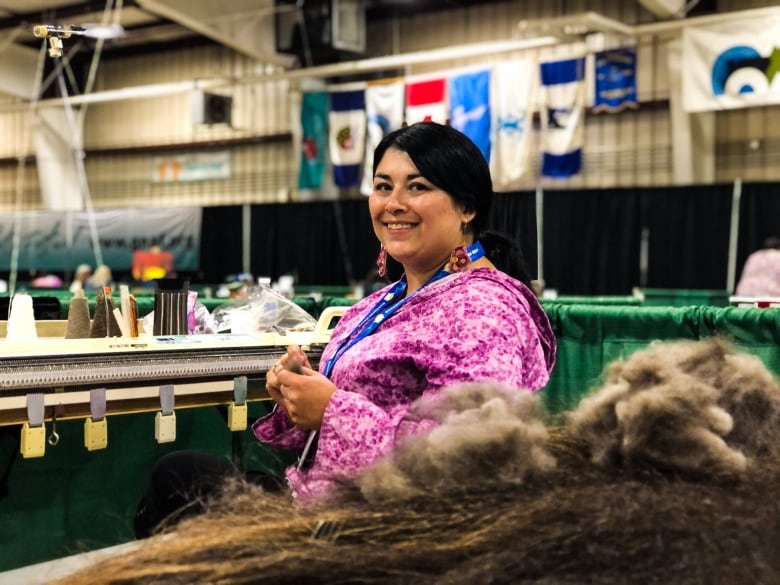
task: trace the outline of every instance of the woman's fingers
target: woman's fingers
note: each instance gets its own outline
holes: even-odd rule
[[[297,345],[289,345],[285,354],[266,372],[266,389],[270,397],[285,410],[293,423],[298,424],[311,425],[312,421],[321,421],[322,413],[317,411],[321,410],[316,406],[313,415],[308,412],[311,408],[309,401],[300,393],[306,391],[303,387],[306,383],[300,376],[308,377],[317,374],[312,368],[304,351]]]
[[[304,367],[310,368],[311,367],[307,356],[300,346],[293,344],[291,344],[287,349],[286,357],[294,361]]]

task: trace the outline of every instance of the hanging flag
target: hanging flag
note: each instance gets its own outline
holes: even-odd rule
[[[446,90],[446,78],[415,81],[406,81],[406,123],[411,124],[421,121],[434,121],[442,124],[447,123],[448,112]]]
[[[538,62],[530,58],[516,61],[503,62],[496,65],[493,71],[491,92],[492,146],[490,157],[490,165],[495,191],[508,191],[517,190],[532,171],[531,156],[531,135],[534,106],[538,84]]]
[[[384,136],[402,126],[404,119],[404,84],[402,80],[371,83],[366,87],[366,120],[367,124],[366,137],[366,146],[363,177],[361,185],[361,193],[369,196],[373,189],[373,154],[375,149]]]
[[[329,150],[333,169],[335,185],[341,188],[358,187],[365,149],[366,125],[365,98],[365,87],[358,89],[344,89],[332,90],[330,94],[331,109],[329,116]]]
[[[327,92],[304,92],[302,96],[301,115],[302,135],[301,154],[298,187],[302,189],[319,189],[322,185],[326,163],[328,108],[329,101]]]
[[[490,110],[490,70],[484,70],[479,72],[467,73],[453,76],[449,79],[450,125],[468,136],[478,147],[488,162],[490,158],[490,129],[491,125]]]
[[[780,18],[780,11],[776,14],[746,19],[733,19],[721,24],[698,27],[691,26],[683,28],[682,43],[684,75],[682,89],[684,109],[688,112],[696,112],[757,106],[780,103]]]
[[[584,80],[585,58],[576,58],[541,64],[541,91],[542,95],[541,116],[543,151],[542,175],[559,178],[565,178],[580,172],[582,148],[584,136],[584,126],[583,122],[585,90]]]
[[[637,108],[636,63],[636,51],[631,48],[621,48],[596,53],[595,58],[595,91],[593,112],[618,112],[628,108]]]

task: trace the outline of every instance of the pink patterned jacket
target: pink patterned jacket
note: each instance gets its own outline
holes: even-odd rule
[[[372,334],[359,341],[337,361],[330,377],[338,389],[333,395],[324,414],[315,460],[308,470],[300,471],[293,465],[286,470],[287,479],[295,495],[301,500],[326,494],[340,478],[348,478],[379,458],[405,437],[430,430],[435,423],[428,420],[414,420],[406,415],[413,402],[444,387],[467,381],[493,381],[523,391],[537,391],[547,383],[555,361],[556,342],[545,312],[532,292],[520,282],[497,270],[482,268],[451,275],[424,288],[394,313]],[[278,409],[254,423],[253,432],[259,441],[278,448],[300,450],[309,432],[293,427],[282,410]],[[323,363],[382,296],[383,291],[378,291],[351,307],[337,324],[322,357]]]
[[[753,252],[747,259],[735,292],[737,296],[756,297],[766,296],[771,297],[780,297],[780,250],[768,248]]]

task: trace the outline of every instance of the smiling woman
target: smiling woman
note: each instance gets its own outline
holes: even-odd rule
[[[298,502],[305,504],[327,500],[335,488],[412,436],[425,435],[438,425],[435,420],[410,411],[411,404],[423,397],[436,397],[442,388],[464,382],[492,382],[519,393],[539,391],[547,382],[555,360],[556,344],[547,316],[526,281],[518,253],[507,238],[483,231],[493,195],[489,168],[480,151],[465,135],[447,126],[427,122],[411,125],[388,135],[377,148],[374,161],[374,190],[368,201],[375,232],[382,245],[380,273],[389,260],[399,262],[405,273],[398,280],[353,305],[338,322],[322,355],[319,372],[313,370],[299,347],[291,347],[279,366],[267,372],[267,389],[278,408],[253,426],[254,435],[266,445],[300,453],[299,463],[286,469],[286,479]],[[200,476],[185,469],[187,458],[176,457],[162,462],[155,471],[136,526],[144,526],[142,534],[171,512],[171,502],[182,503],[181,492],[189,491],[179,478]],[[199,468],[224,469],[225,465],[205,465],[200,457],[191,459]],[[297,374],[288,365],[295,360],[304,366]]]
[[[546,315],[523,279],[520,259],[506,238],[482,232],[492,199],[492,184],[487,162],[468,137],[448,126],[423,121],[391,133],[379,144],[374,157],[374,189],[368,201],[374,230],[383,247],[378,264],[382,274],[390,257],[402,265],[403,277],[355,305],[340,320],[323,355],[320,374],[269,373],[269,390],[281,408],[254,426],[256,437],[270,445],[290,449],[301,448],[304,429],[320,434],[317,455],[288,470],[287,477],[298,497],[325,495],[339,478],[351,476],[395,447],[404,437],[428,432],[434,425],[433,421],[407,416],[410,403],[453,383],[490,380],[518,390],[539,390],[547,382],[555,357],[555,343]]]

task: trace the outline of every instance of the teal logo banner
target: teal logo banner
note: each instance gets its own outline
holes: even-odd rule
[[[135,250],[146,250],[155,245],[174,254],[175,270],[194,271],[199,268],[199,256],[202,210],[198,208],[145,208],[141,209],[121,209],[86,212],[63,212],[39,211],[0,215],[0,270],[10,270],[14,241],[19,241],[18,270],[29,270],[62,272],[71,271],[81,262],[96,266],[94,239],[98,242],[103,262],[114,270],[129,271],[132,263],[132,255]]]

